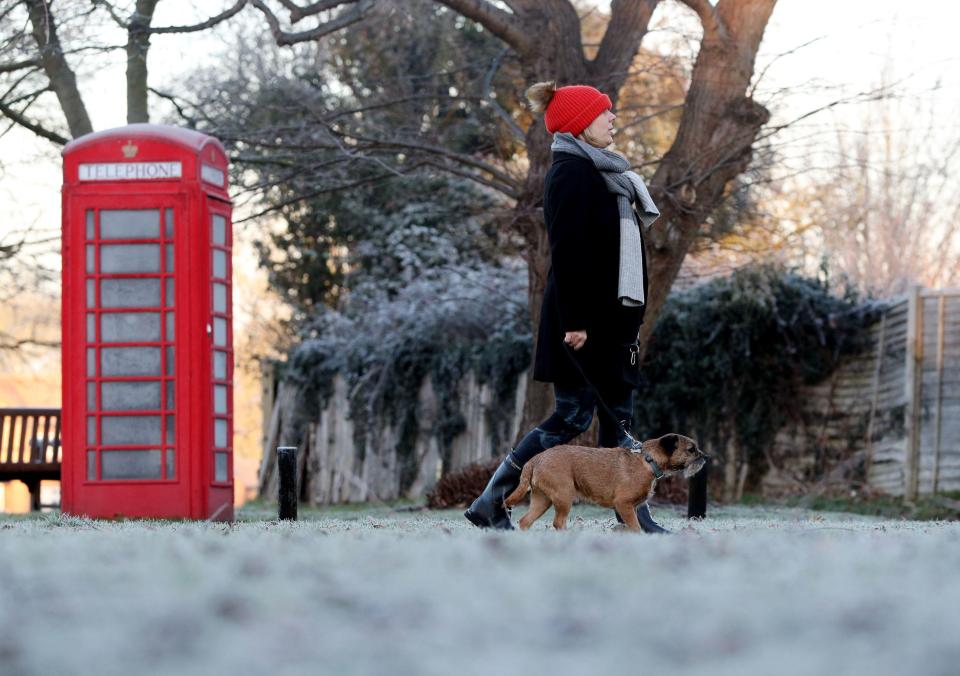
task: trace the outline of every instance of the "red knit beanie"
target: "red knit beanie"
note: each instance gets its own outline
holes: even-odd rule
[[[609,97],[595,88],[587,85],[571,85],[558,88],[551,99],[545,110],[545,123],[548,132],[568,132],[576,136],[592,123],[595,118],[606,109],[612,108],[612,103]]]

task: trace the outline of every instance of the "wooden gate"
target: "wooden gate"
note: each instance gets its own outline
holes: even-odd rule
[[[910,295],[907,340],[906,387],[906,473],[905,498],[914,500],[918,495],[960,490],[960,289],[927,290],[915,286]]]

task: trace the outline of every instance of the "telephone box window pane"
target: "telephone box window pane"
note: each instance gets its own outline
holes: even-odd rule
[[[173,209],[168,208],[164,210],[165,224],[165,239],[174,239],[174,220]]]
[[[160,238],[160,214],[158,208],[148,210],[102,210],[100,215],[101,239]]]
[[[225,245],[226,241],[225,233],[226,229],[226,220],[222,215],[214,214],[212,217],[212,240],[214,244],[221,245]]]
[[[101,299],[103,307],[110,308],[151,307],[160,307],[160,279],[103,279],[101,283]]]
[[[175,417],[172,415],[168,415],[166,418],[166,439],[165,444],[170,445],[175,442]]]
[[[87,444],[92,446],[97,444],[97,432],[96,417],[92,416],[87,416]]]
[[[138,479],[161,478],[161,451],[156,449],[149,450],[106,450],[101,452],[101,479]]]
[[[225,318],[214,317],[213,322],[213,341],[215,345],[222,346],[226,346],[226,342],[227,326]]]
[[[226,420],[222,419],[215,419],[215,435],[214,446],[221,448],[227,448],[227,435],[228,425]]]
[[[221,250],[214,249],[212,253],[213,255],[213,277],[221,279],[226,279],[226,253]]]
[[[174,449],[166,449],[166,479],[175,479],[175,456]]]
[[[171,376],[175,374],[175,350],[172,346],[166,348],[166,375]]]
[[[160,328],[160,314],[152,312],[142,312],[138,313],[101,313],[101,342],[131,342],[146,341],[157,342],[161,341]]]
[[[154,347],[117,347],[117,348],[101,348],[101,368],[103,376],[161,376],[161,355],[160,348]]]
[[[166,315],[166,332],[165,339],[168,341],[173,341],[175,338],[175,312],[167,312]]]
[[[96,455],[95,451],[87,451],[87,480],[92,481],[96,480]]]
[[[96,335],[95,314],[87,314],[86,318],[86,322],[87,342],[96,342]]]
[[[226,313],[227,311],[227,299],[226,288],[225,284],[215,283],[213,285],[213,312]]]
[[[175,304],[175,286],[173,278],[167,278],[165,281],[165,307],[173,307]]]
[[[174,272],[174,249],[173,245],[165,245],[165,271],[169,273]]]
[[[85,212],[86,224],[86,239],[91,240],[95,239],[95,214],[93,210],[88,210]]]
[[[161,383],[156,381],[146,382],[102,382],[102,410],[112,411],[156,410],[160,408],[161,402]]]
[[[121,273],[147,273],[160,272],[160,246],[156,244],[116,244],[114,245],[101,245],[101,272],[106,274]]]
[[[96,272],[96,247],[93,245],[86,245],[86,272],[92,274]]]
[[[102,416],[101,421],[102,440],[103,445],[123,445],[127,444],[146,445],[159,445],[161,441],[161,416],[139,415],[141,416]]]
[[[96,382],[87,382],[87,411],[93,411],[97,409],[96,400]]]
[[[96,348],[87,348],[87,377],[96,377]]]
[[[96,306],[96,299],[95,280],[86,280],[86,305],[88,308],[92,308]]]
[[[202,163],[201,164],[201,177],[203,181],[222,187],[225,185],[225,173],[215,167]]]
[[[165,385],[166,389],[166,410],[175,410],[175,382],[171,381],[166,381]]]
[[[225,414],[227,413],[227,387],[223,385],[214,385],[214,412]]]
[[[228,462],[226,453],[215,453],[215,473],[214,480],[217,482],[228,482]]]
[[[226,373],[227,369],[227,353],[220,351],[214,351],[213,356],[213,378],[218,379],[225,380],[227,377]]]

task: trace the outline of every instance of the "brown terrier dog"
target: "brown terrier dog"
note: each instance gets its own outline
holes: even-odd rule
[[[535,456],[524,465],[518,487],[504,502],[511,509],[532,488],[530,508],[519,522],[520,528],[526,530],[553,505],[555,509],[554,528],[565,529],[569,512],[577,495],[601,506],[614,508],[629,528],[638,532],[641,528],[635,512],[636,507],[652,496],[657,478],[682,471],[687,478],[701,470],[706,458],[693,439],[677,434],[668,434],[658,438],[645,441],[637,452],[622,448],[595,448],[567,445],[555,446]]]

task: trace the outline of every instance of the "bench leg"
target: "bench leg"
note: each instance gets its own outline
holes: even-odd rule
[[[40,480],[33,480],[31,481],[24,481],[30,493],[30,497],[31,511],[39,511],[41,507],[40,496]]]

